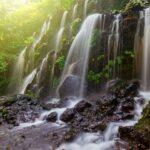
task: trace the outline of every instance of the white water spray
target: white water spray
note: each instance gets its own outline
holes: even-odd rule
[[[150,35],[150,8],[146,8],[148,9],[145,9],[145,20],[144,35],[144,43],[143,58],[143,65],[142,78],[143,90],[145,91],[149,91],[150,89],[150,79],[149,81],[150,73],[150,58],[149,60],[150,56],[150,41],[149,43]]]
[[[20,89],[19,95],[20,94],[24,94],[28,85],[31,84],[35,77],[36,73],[36,69],[35,69],[24,79],[23,84]]]
[[[85,19],[87,15],[87,9],[89,0],[85,0],[84,5],[84,10],[83,15]]]
[[[111,58],[111,54],[114,61],[113,73],[113,77],[116,77],[116,73],[118,70],[116,69],[118,69],[116,65],[115,64],[116,59],[120,52],[119,53],[120,47],[120,40],[119,42],[120,38],[120,24],[121,18],[122,18],[120,14],[119,14],[115,16],[115,20],[113,21],[112,30],[111,28],[111,33],[108,38],[108,62]]]
[[[101,15],[99,14],[93,14],[95,15],[90,15],[84,22],[79,32],[75,38],[72,44],[68,54],[64,69],[62,74],[60,83],[59,88],[63,82],[68,75],[68,73],[73,74],[73,73],[74,72],[70,72],[69,68],[71,68],[73,70],[71,66],[74,64],[76,64],[76,73],[73,75],[75,75],[81,78],[80,88],[75,90],[79,91],[79,95],[75,95],[77,96],[81,96],[82,97],[84,92],[85,80],[88,67],[89,56],[91,45],[91,41],[93,33],[94,30],[99,19]]]

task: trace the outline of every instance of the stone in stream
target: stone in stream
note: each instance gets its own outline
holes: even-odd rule
[[[49,114],[46,118],[47,122],[56,122],[57,120],[58,115],[57,112],[53,112]]]
[[[89,108],[93,105],[88,102],[84,100],[83,100],[81,101],[75,105],[74,109],[75,111],[80,112],[84,111],[84,109]]]
[[[74,109],[66,109],[66,111],[63,111],[65,112],[61,115],[60,120],[65,121],[63,122],[68,122],[72,119],[74,118],[75,114],[75,113]]]

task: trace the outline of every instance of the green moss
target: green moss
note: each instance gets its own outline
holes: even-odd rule
[[[8,114],[8,112],[6,108],[4,107],[3,106],[2,113],[3,118],[7,118]]]
[[[136,125],[135,128],[138,129],[143,129],[147,126],[149,126],[150,128],[150,102],[145,109],[144,109],[142,118],[140,120]]]
[[[59,56],[56,61],[56,65],[58,65],[59,70],[62,71],[64,67],[65,63],[65,56],[61,55],[63,56]]]
[[[130,0],[127,4],[125,8],[125,11],[128,11],[136,9],[142,8],[146,6],[147,3],[148,5],[148,1],[146,0]]]
[[[81,25],[82,20],[80,18],[76,18],[71,24],[71,27],[73,31],[73,35],[75,35],[78,31]]]

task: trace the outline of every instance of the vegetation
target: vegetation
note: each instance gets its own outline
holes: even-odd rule
[[[65,63],[65,56],[62,56],[58,57],[58,59],[56,61],[57,66],[58,64],[58,68],[61,72],[63,70]]]
[[[127,4],[125,8],[125,12],[126,11],[134,9],[137,10],[135,9],[139,10],[139,8],[142,8],[146,6],[144,5],[148,4],[148,1],[146,0],[130,0]]]
[[[54,24],[53,33],[56,30],[60,14],[65,10],[70,9],[73,3],[73,0],[30,0],[22,2],[21,0],[16,1],[16,4],[13,0],[9,0],[9,2],[1,1],[0,4],[0,58],[0,95],[3,94],[7,87],[10,79],[10,75],[8,74],[13,70],[11,70],[13,63],[15,59],[19,54],[19,53],[25,46],[29,45],[33,42],[35,37],[33,35],[34,32],[39,32],[42,25],[45,20],[50,16],[55,16],[57,13],[57,17],[55,21],[53,22]],[[36,58],[38,58],[42,45],[37,47],[39,47],[38,53],[37,51],[36,53]]]
[[[104,81],[108,79],[111,79],[113,76],[115,70],[116,75],[120,76],[122,71],[121,68],[127,68],[126,69],[126,71],[130,70],[130,66],[133,66],[132,64],[133,64],[134,55],[133,51],[125,50],[124,54],[122,56],[118,56],[115,60],[109,60],[107,64],[105,65],[101,71],[97,73],[91,70],[89,71],[88,76],[88,80],[89,82],[93,82],[95,84],[99,84]],[[104,58],[104,55],[101,55],[97,57],[97,61],[101,61],[102,62]],[[131,64],[129,64],[129,66],[127,66],[129,62],[131,62]],[[120,67],[119,71],[120,70],[118,73],[118,67],[119,69]],[[128,63],[126,63],[127,61]],[[122,66],[124,67],[121,67]]]
[[[137,125],[136,123],[136,129],[144,129],[146,127],[150,127],[150,102],[149,104],[144,110],[143,115],[139,122],[138,123]]]

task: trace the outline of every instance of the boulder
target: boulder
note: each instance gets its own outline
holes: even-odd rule
[[[49,122],[56,122],[57,120],[58,115],[57,112],[53,112],[49,114],[46,119],[48,123]]]
[[[133,80],[125,90],[125,96],[132,95],[134,96],[138,94],[138,90],[140,87],[140,82],[138,80],[134,80],[134,82]]]
[[[65,112],[61,115],[60,120],[65,121],[63,122],[68,122],[72,119],[74,118],[75,114],[75,113],[74,109],[66,109],[66,111],[63,111]]]
[[[86,108],[90,108],[92,105],[92,104],[84,100],[81,101],[75,105],[74,110],[78,112],[83,112]]]
[[[71,96],[78,96],[79,94],[80,84],[81,80],[78,76],[72,75],[67,76],[66,78],[59,88],[59,94],[60,98],[63,98]]]

